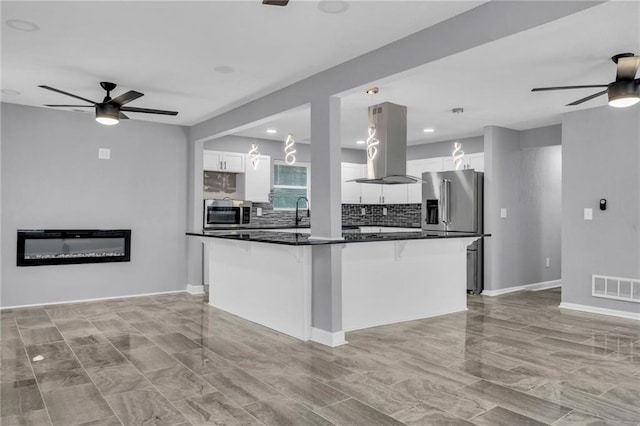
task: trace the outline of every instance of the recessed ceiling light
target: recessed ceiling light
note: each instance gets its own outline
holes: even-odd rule
[[[16,30],[30,32],[34,32],[39,30],[41,28],[36,24],[28,21],[17,19],[10,19],[5,22],[8,26]]]
[[[269,134],[276,134],[277,132],[277,130],[275,129],[268,129],[265,131]]]
[[[349,9],[349,5],[346,1],[332,0],[323,0],[318,3],[318,7],[320,11],[331,14],[335,14],[342,13]]]
[[[218,66],[214,67],[214,71],[223,74],[229,74],[234,72],[235,70],[230,66],[224,65],[220,65],[222,66]]]
[[[424,128],[423,131],[425,133],[431,133],[435,131],[435,129],[431,128]]]
[[[3,89],[0,91],[2,94],[9,95],[20,95],[20,92],[15,90],[9,89]]]
[[[363,140],[359,140],[355,142],[358,144],[365,144],[365,141]]]

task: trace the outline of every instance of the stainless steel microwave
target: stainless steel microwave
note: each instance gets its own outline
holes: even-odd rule
[[[203,229],[211,229],[229,227],[236,227],[245,226],[250,224],[251,212],[252,203],[247,201],[231,200],[222,200],[217,199],[213,200],[204,200],[204,206]]]

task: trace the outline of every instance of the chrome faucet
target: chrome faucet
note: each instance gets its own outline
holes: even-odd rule
[[[298,227],[300,222],[302,221],[302,217],[299,216],[299,201],[302,200],[306,200],[307,204],[307,217],[310,218],[310,210],[309,201],[307,197],[301,196],[296,201],[296,207],[295,222],[295,226]]]

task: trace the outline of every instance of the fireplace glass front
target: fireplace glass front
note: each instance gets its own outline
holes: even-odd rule
[[[130,246],[131,230],[18,230],[17,261],[17,266],[29,266],[63,264],[93,263],[114,262],[130,262]]]

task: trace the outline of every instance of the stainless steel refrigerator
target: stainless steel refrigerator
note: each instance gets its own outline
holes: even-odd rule
[[[457,170],[459,171],[435,172],[426,172],[422,174],[422,229],[428,231],[442,231],[483,233],[483,173],[472,170]],[[483,290],[483,241],[479,239],[467,248],[467,291],[478,294]]]

